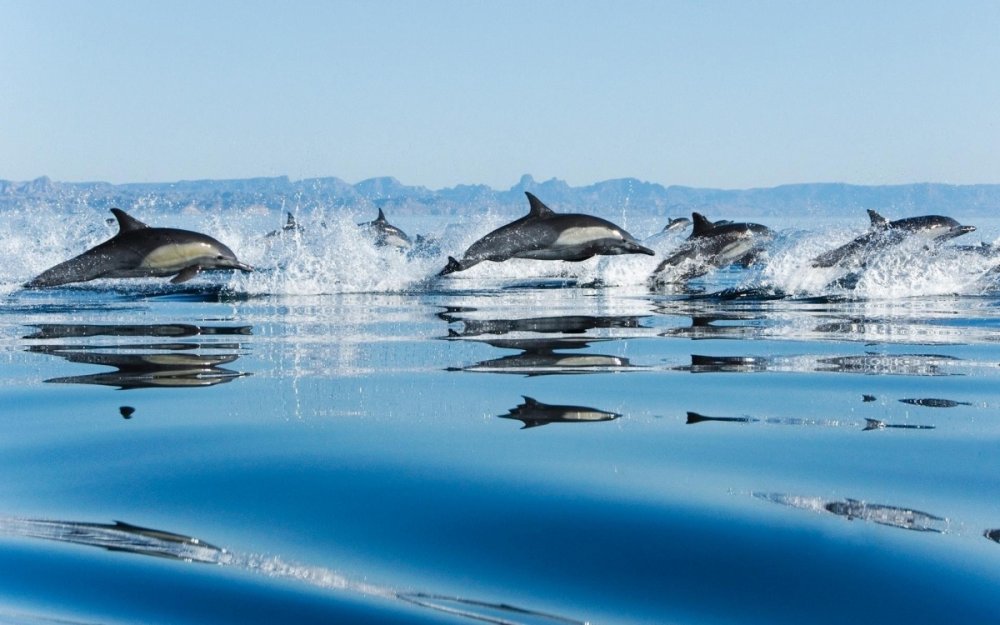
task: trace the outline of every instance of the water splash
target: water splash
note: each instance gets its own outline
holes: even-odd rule
[[[236,251],[238,256],[258,269],[250,274],[217,274],[198,276],[199,283],[213,284],[231,293],[253,296],[292,296],[361,293],[446,292],[506,288],[512,285],[558,281],[564,286],[646,287],[647,280],[660,261],[685,241],[684,231],[662,232],[662,218],[651,215],[631,215],[629,226],[645,243],[657,252],[656,256],[633,255],[595,258],[577,263],[513,259],[502,263],[484,262],[459,274],[437,278],[449,255],[458,256],[479,237],[517,216],[491,211],[454,220],[431,216],[396,215],[392,220],[414,239],[418,234],[427,245],[409,252],[379,246],[358,224],[370,219],[370,214],[321,207],[292,211],[298,228],[285,230],[285,212],[270,211],[259,206],[209,213],[194,209],[168,213],[151,204],[132,210],[144,221],[156,226],[184,228],[210,234]],[[695,289],[713,292],[727,287],[768,289],[795,297],[833,296],[854,299],[892,299],[945,294],[978,295],[1000,289],[1000,253],[992,254],[990,247],[948,245],[931,251],[915,240],[890,247],[862,268],[813,268],[811,259],[858,234],[856,229],[828,223],[804,229],[769,223],[779,234],[760,263],[746,270],[718,271],[695,282]],[[43,208],[27,207],[6,213],[0,231],[6,243],[0,251],[0,295],[10,295],[32,276],[113,236],[116,229],[102,210],[75,208],[54,211],[59,219],[39,218]],[[121,281],[102,280],[68,287],[79,290],[141,290],[151,284],[164,285],[162,278]]]

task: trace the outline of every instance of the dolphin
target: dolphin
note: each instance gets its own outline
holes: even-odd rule
[[[736,263],[747,265],[751,264],[767,242],[773,238],[773,232],[765,226],[753,223],[735,223],[727,220],[715,222],[710,221],[702,214],[695,212],[692,216],[693,227],[692,233],[684,244],[670,256],[662,261],[653,272],[650,281],[653,285],[683,281],[706,274],[713,269],[727,266]]]
[[[473,243],[465,252],[461,261],[449,256],[448,265],[437,275],[441,276],[467,269],[486,260],[500,262],[513,258],[578,262],[599,255],[615,255],[636,253],[655,255],[654,251],[640,244],[632,235],[609,221],[590,215],[570,213],[557,213],[544,204],[530,192],[525,192],[530,208],[528,215],[500,227]]]
[[[836,265],[844,265],[858,261],[862,264],[871,253],[898,244],[911,237],[917,237],[934,245],[976,230],[975,226],[962,225],[953,218],[937,215],[919,216],[890,221],[872,209],[868,209],[871,225],[867,232],[844,245],[815,257],[812,262],[812,267],[832,267]]]
[[[525,424],[521,429],[526,429],[540,426],[550,423],[573,423],[607,421],[619,418],[620,414],[582,406],[545,404],[527,396],[522,396],[525,402],[511,409],[508,414],[499,417],[520,420]]]
[[[662,232],[667,232],[684,229],[692,223],[691,220],[685,217],[681,217],[677,218],[668,218],[668,222],[663,229]]]
[[[25,284],[27,288],[48,287],[103,278],[163,277],[173,275],[171,283],[177,284],[193,279],[200,271],[234,269],[250,273],[253,268],[239,261],[230,248],[210,236],[188,230],[149,227],[118,208],[110,209],[119,223],[119,232],[111,239],[45,271]]]
[[[299,225],[292,212],[286,212],[286,222],[281,229],[268,232],[265,236],[269,238],[280,236],[289,232],[300,232],[304,229]]]
[[[408,236],[399,228],[389,223],[385,217],[383,210],[379,208],[377,217],[374,221],[360,223],[358,225],[370,231],[375,236],[375,245],[380,247],[385,246],[403,249],[407,249],[412,246],[412,242]]]

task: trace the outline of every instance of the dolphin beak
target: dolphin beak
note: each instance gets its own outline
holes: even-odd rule
[[[942,240],[946,240],[954,238],[972,232],[976,230],[976,226],[966,225],[960,225],[949,230]]]
[[[654,255],[657,253],[651,249],[644,246],[638,243],[633,242],[629,242],[629,247],[630,251],[636,253],[640,253],[648,255]]]
[[[232,268],[244,272],[248,273],[254,271],[253,267],[247,264],[240,262],[238,262],[233,264]]]

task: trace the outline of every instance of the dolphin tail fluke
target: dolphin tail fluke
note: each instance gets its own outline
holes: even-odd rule
[[[686,424],[694,424],[710,420],[709,418],[705,416],[695,412],[688,411]]]
[[[453,257],[449,256],[447,266],[439,272],[438,276],[442,276],[459,271],[462,271],[464,268],[461,263]]]
[[[60,286],[65,284],[90,281],[101,277],[107,273],[109,269],[106,263],[108,259],[102,255],[96,255],[85,251],[85,253],[51,267],[24,284],[24,288],[39,288]]]

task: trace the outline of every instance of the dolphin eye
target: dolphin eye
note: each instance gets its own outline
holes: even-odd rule
[[[224,256],[222,255],[218,255],[216,258],[216,260],[224,260]]]

